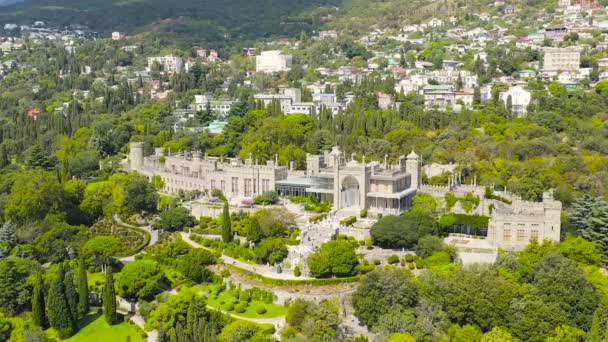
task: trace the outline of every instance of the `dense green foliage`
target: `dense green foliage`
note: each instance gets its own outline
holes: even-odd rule
[[[330,241],[323,244],[313,253],[308,256],[308,266],[313,276],[319,278],[324,278],[333,276],[342,277],[353,276],[356,272],[356,268],[359,263],[358,258],[352,245],[348,241],[343,240],[339,241]]]
[[[608,203],[600,199],[586,195],[576,200],[573,206],[574,211],[570,217],[572,223],[584,238],[590,241],[596,242],[602,253],[603,263],[608,264]]]
[[[144,4],[138,2],[128,3],[110,3],[85,2],[69,0],[55,0],[46,4],[36,1],[13,5],[3,9],[0,22],[15,22],[30,23],[36,20],[43,20],[61,27],[67,23],[82,24],[106,33],[118,29],[129,32],[150,30],[171,33],[167,38],[178,37],[192,43],[220,41],[223,34],[227,33],[241,39],[252,39],[271,34],[299,34],[301,30],[312,30],[319,19],[301,13],[307,9],[326,4],[336,5],[336,1],[312,0],[303,1],[285,0],[276,0],[263,5],[258,2],[236,1],[229,3],[214,0],[203,3],[192,1],[186,1],[170,6],[164,1],[149,1]],[[200,36],[196,39],[184,39],[191,36]],[[106,16],[110,12],[113,16]]]
[[[433,340],[449,336],[451,340],[466,341],[492,341],[496,340],[515,341],[544,341],[565,340],[567,336],[605,336],[601,329],[606,326],[605,304],[608,284],[596,276],[594,265],[599,262],[600,252],[596,245],[579,237],[568,237],[564,242],[556,244],[547,242],[541,245],[533,243],[520,253],[502,253],[493,266],[458,266],[446,269],[437,267],[432,260],[439,253],[445,253],[449,264],[451,256],[445,251],[435,252],[424,260],[429,270],[416,279],[398,267],[378,268],[362,277],[360,285],[353,295],[353,304],[357,316],[365,322],[378,334],[388,337],[395,333],[412,334],[416,339]]]
[[[66,274],[62,265],[59,265],[55,278],[50,285],[46,306],[46,312],[50,326],[56,330],[59,335],[63,338],[71,336],[75,332],[76,326],[76,322],[68,302],[68,298],[66,292],[66,286],[64,280]]]
[[[159,286],[164,276],[158,263],[152,260],[137,260],[127,264],[121,271],[116,282],[117,294],[122,297],[133,302],[139,299],[151,299],[159,290]]]
[[[387,248],[413,248],[417,243],[420,238],[426,235],[438,233],[437,222],[435,218],[429,213],[423,210],[412,209],[399,216],[387,216],[383,217],[371,227],[371,235],[377,245]]]

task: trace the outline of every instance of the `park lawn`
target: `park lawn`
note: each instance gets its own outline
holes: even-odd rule
[[[260,301],[251,301],[248,306],[246,311],[242,313],[238,313],[234,310],[228,313],[246,318],[273,318],[283,316],[287,313],[287,308],[281,305],[275,304],[267,304]],[[221,292],[217,299],[213,299],[211,296],[207,297],[207,305],[219,309],[223,310],[220,302],[228,302],[234,298],[228,293]],[[257,313],[255,309],[259,305],[264,305],[266,309],[266,313],[261,315]]]
[[[126,341],[129,336],[131,342],[144,342],[146,341],[133,326],[126,322],[124,322],[111,326],[107,324],[103,316],[99,316],[92,322],[84,327],[75,335],[63,341],[70,342],[93,342],[98,341],[103,342],[118,341],[116,342]]]

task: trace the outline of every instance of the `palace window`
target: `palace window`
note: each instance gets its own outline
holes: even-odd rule
[[[270,190],[270,185],[269,187],[270,182],[269,179],[263,179],[262,182],[262,192],[266,192]]]
[[[238,177],[232,177],[231,182],[232,180],[232,186],[231,188],[232,194],[237,194],[238,192]]]
[[[223,180],[221,180],[221,191],[224,192],[225,192],[225,181]]]
[[[244,191],[245,191],[244,195],[248,197],[252,196],[251,195],[252,185],[252,180],[250,179],[245,179],[244,182]]]
[[[504,231],[504,235],[503,237],[504,241],[510,241],[511,239],[511,229],[506,229],[505,227]]]
[[[525,234],[525,230],[521,229],[518,229],[517,232],[517,241],[524,241]]]
[[[539,233],[537,229],[532,229],[531,232],[531,239],[537,241],[538,241],[539,235]]]

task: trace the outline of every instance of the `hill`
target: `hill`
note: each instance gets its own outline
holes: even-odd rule
[[[9,4],[0,10],[0,24],[9,23],[28,24],[38,19],[54,26],[62,27],[71,24],[80,24],[102,33],[118,30],[132,34],[143,32],[153,29],[160,29],[185,34],[203,35],[213,39],[218,35],[228,34],[234,39],[249,39],[279,34],[291,35],[310,30],[318,25],[319,21],[310,11],[321,6],[333,6],[340,0],[182,0],[174,1],[152,0],[113,0],[109,1],[87,0],[27,0],[22,3]],[[174,21],[167,26],[167,20]]]

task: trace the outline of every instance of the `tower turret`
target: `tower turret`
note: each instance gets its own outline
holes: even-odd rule
[[[144,142],[134,142],[130,144],[130,153],[129,157],[130,161],[130,170],[139,170],[143,168],[144,164]]]
[[[406,171],[411,174],[411,187],[416,189],[420,189],[421,183],[421,169],[419,157],[413,150],[407,157],[406,164]]]

